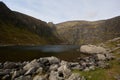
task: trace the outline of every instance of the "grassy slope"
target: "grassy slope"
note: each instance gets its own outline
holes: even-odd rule
[[[117,58],[113,59],[115,60],[109,61],[110,65],[110,68],[108,69],[97,69],[94,71],[85,72],[76,70],[72,71],[75,72],[79,73],[87,78],[87,80],[115,80],[115,78],[114,77],[119,74],[120,76],[120,64],[117,59],[120,58],[120,49],[116,49],[118,50],[113,51],[113,55]],[[105,46],[108,48],[115,48],[116,46],[116,44],[120,44],[120,40],[116,40],[118,41],[110,42],[105,43]]]
[[[6,23],[6,25],[4,22],[0,21],[0,44],[14,44],[18,45],[18,44],[22,45],[33,44],[47,44],[48,43],[45,39],[40,37],[36,34],[31,32],[26,29],[20,28],[18,28],[12,24],[7,23],[9,24]]]

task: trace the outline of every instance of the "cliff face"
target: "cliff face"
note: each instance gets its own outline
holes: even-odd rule
[[[54,34],[53,30],[46,22],[39,20],[27,15],[17,12],[11,10],[2,2],[0,2],[0,44],[56,44],[60,42],[60,39],[57,38],[56,34]]]
[[[56,23],[58,33],[60,33],[58,34],[62,36],[60,37],[63,37],[64,41],[65,39],[67,44],[67,42],[70,44],[95,44],[106,41],[110,39],[112,39],[116,37],[119,37],[120,35],[120,16],[116,17],[111,19],[98,21],[91,22],[89,21],[70,21],[57,24]]]

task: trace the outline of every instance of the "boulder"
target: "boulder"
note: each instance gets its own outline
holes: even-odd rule
[[[23,67],[24,70],[28,70],[33,67],[40,67],[40,63],[38,63],[38,62],[35,58],[34,60],[27,64]]]
[[[58,68],[58,72],[59,72],[63,74],[64,78],[68,78],[72,73],[70,69],[67,65],[62,65]]]
[[[107,52],[105,48],[99,46],[91,45],[82,45],[80,48],[80,52],[90,54],[99,53],[103,53],[103,54]]]
[[[57,58],[53,56],[49,57],[46,58],[49,60],[50,64],[59,64],[60,62],[61,61]]]

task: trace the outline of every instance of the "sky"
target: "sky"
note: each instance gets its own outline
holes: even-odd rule
[[[20,12],[34,17],[41,20],[48,22],[58,23],[66,21],[77,20],[82,20],[93,21],[107,19],[118,16],[120,16],[120,0],[0,0],[2,1],[12,10]]]

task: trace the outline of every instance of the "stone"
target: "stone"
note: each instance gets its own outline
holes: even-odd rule
[[[26,71],[22,69],[18,70],[20,71],[14,71],[12,75],[12,79],[13,79],[20,76],[20,75],[24,75]]]
[[[27,75],[31,75],[35,73],[37,69],[36,67],[32,67],[24,74]]]
[[[48,80],[45,75],[37,75],[32,79],[35,80]]]
[[[70,68],[72,69],[76,69],[79,70],[81,66],[80,65],[78,62],[70,62],[72,63],[68,63],[70,64]]]
[[[98,53],[96,54],[100,53],[101,54],[102,53],[103,54],[107,52],[105,48],[99,46],[91,45],[82,45],[80,48],[80,52],[90,54]]]
[[[67,79],[65,80],[81,80],[80,74],[76,73],[72,73],[72,75]]]
[[[49,60],[50,64],[59,64],[60,62],[61,61],[57,58],[53,56],[51,57],[46,58]]]
[[[10,79],[10,75],[8,74],[4,76],[3,75],[2,80],[9,80]]]
[[[115,80],[120,80],[120,75],[118,74],[114,76]]]
[[[50,71],[56,71],[58,69],[59,65],[55,64],[52,64],[49,68]]]
[[[64,80],[64,77],[63,73],[55,71],[51,71],[50,73],[49,80]]]
[[[114,57],[111,53],[107,53],[106,55],[105,53],[105,56],[107,60],[111,60],[115,59],[115,55]]]
[[[4,69],[10,69],[17,68],[19,66],[15,63],[13,62],[5,62],[4,65]]]
[[[93,65],[88,68],[91,70],[95,70],[95,66]]]
[[[21,76],[14,79],[15,80],[32,80],[31,76],[27,75],[29,76]]]
[[[33,67],[40,67],[40,65],[35,58],[34,60],[27,64],[23,67],[24,70],[28,70]]]
[[[4,69],[6,70],[2,69],[0,71],[0,76],[2,76],[10,74],[11,70],[12,69]]]
[[[37,74],[42,74],[43,72],[43,68],[41,67],[39,67],[36,71]]]
[[[97,61],[98,67],[107,69],[111,67],[110,66],[109,63],[103,62],[104,61],[99,61],[98,63]]]
[[[104,54],[96,54],[97,59],[100,60],[106,60],[106,58]]]
[[[58,68],[58,72],[61,72],[64,76],[64,78],[68,78],[72,73],[70,69],[67,65],[62,65]]]

